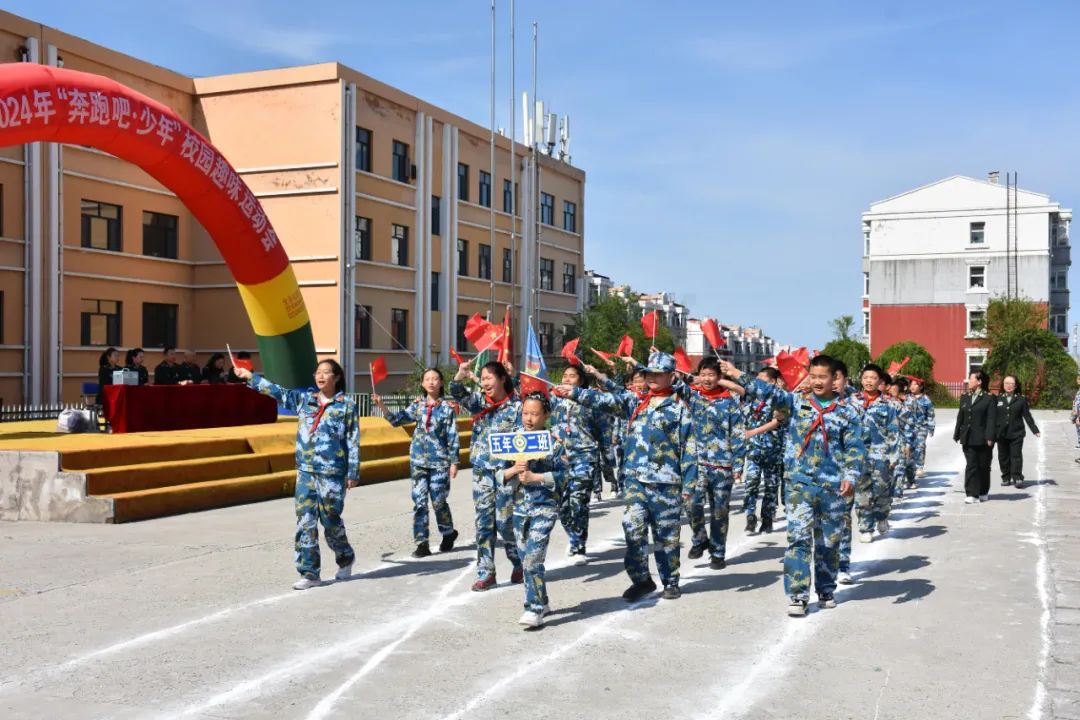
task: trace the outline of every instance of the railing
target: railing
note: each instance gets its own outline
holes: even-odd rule
[[[74,404],[14,405],[7,406],[0,404],[0,423],[9,422],[44,420],[55,420],[65,410],[73,409],[78,410],[87,410],[92,409],[81,403]]]
[[[361,417],[383,417],[385,413],[372,401],[370,393],[352,393],[347,396],[356,403]],[[389,411],[394,412],[406,407],[418,397],[416,395],[402,394],[384,395],[380,396],[384,405]],[[469,412],[463,411],[458,407],[458,417],[469,416]]]
[[[962,395],[965,389],[965,383],[961,382],[948,382],[940,383],[936,383],[945,388],[951,397],[958,398]]]

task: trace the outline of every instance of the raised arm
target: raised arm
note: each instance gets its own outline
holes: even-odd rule
[[[238,368],[244,375],[237,373],[238,377],[245,380],[248,386],[265,395],[272,396],[281,406],[297,414],[306,401],[308,394],[307,390],[288,389],[274,383],[260,375],[244,369]]]

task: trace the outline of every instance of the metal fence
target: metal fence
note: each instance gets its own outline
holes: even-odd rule
[[[958,398],[965,392],[965,383],[961,382],[943,382],[945,383],[937,383],[945,388],[949,395],[954,398]]]
[[[87,410],[92,409],[81,403],[74,404],[12,405],[0,405],[0,423],[7,422],[46,420],[55,420],[65,410],[73,409],[78,410]]]
[[[383,417],[385,413],[372,401],[370,393],[352,393],[347,396],[357,404],[360,416],[365,417]],[[390,412],[395,412],[406,407],[417,398],[417,395],[402,394],[384,395],[380,396],[384,405]],[[455,403],[459,417],[468,416],[468,412],[463,410]]]

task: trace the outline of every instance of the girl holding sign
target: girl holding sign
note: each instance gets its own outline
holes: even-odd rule
[[[411,557],[422,558],[431,555],[428,539],[429,533],[429,498],[442,539],[439,549],[443,553],[452,550],[459,533],[454,529],[452,516],[447,500],[451,482],[456,476],[458,468],[459,441],[455,408],[444,399],[443,374],[436,368],[427,368],[423,373],[421,382],[425,395],[398,412],[389,412],[377,394],[372,397],[390,424],[396,427],[409,423],[415,423],[410,448],[410,466],[412,485],[414,551]]]

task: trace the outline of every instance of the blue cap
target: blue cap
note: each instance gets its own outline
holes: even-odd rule
[[[663,352],[652,352],[649,357],[646,371],[654,373],[673,373],[676,369],[676,363],[674,358],[671,354]]]

